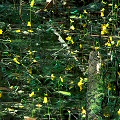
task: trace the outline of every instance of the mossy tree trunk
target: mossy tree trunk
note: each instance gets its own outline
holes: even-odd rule
[[[102,110],[101,106],[104,94],[103,91],[103,81],[102,81],[99,69],[100,63],[100,58],[98,56],[98,52],[94,51],[90,52],[89,56],[89,60],[88,75],[88,80],[89,78],[88,82],[87,95],[87,120],[102,120],[101,112]]]

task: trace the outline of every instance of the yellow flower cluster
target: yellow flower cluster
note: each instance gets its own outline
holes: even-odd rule
[[[101,27],[101,35],[107,34],[108,33],[108,29],[109,25],[108,23],[106,24],[102,24]]]
[[[66,40],[70,41],[73,45],[74,43],[74,42],[71,36],[67,36],[69,37],[66,37]]]
[[[104,17],[104,13],[105,9],[103,7],[101,10],[101,17]]]
[[[112,38],[112,36],[110,36],[108,40],[109,41],[105,43],[105,46],[110,47],[115,44],[115,43]]]

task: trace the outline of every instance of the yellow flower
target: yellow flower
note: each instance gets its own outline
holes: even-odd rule
[[[29,93],[29,97],[33,97],[35,95],[33,91],[30,95]]]
[[[80,77],[80,82],[79,80],[78,85],[80,88],[80,92],[82,89],[82,85],[85,83],[81,82],[84,80]]]
[[[82,114],[86,114],[86,110],[82,107],[82,111],[81,112]]]
[[[14,58],[13,61],[18,64],[20,64],[20,62],[18,62],[17,58]]]
[[[108,113],[104,113],[103,116],[105,117],[109,117],[111,115]]]
[[[67,110],[70,115],[71,111],[69,110]]]
[[[25,92],[21,90],[18,91],[19,94],[23,94]]]
[[[120,72],[117,72],[119,76],[120,78]]]
[[[36,104],[36,108],[37,107],[39,108],[43,106],[40,104]]]
[[[47,97],[44,97],[44,99],[43,103],[48,103],[48,101]]]
[[[33,33],[31,32],[35,32],[32,30],[28,30],[28,32]]]
[[[22,105],[20,105],[19,108],[24,108],[24,106]]]
[[[101,17],[104,17],[104,13],[105,12],[101,11]]]
[[[79,45],[80,49],[84,48],[83,47],[82,44]]]
[[[112,41],[112,36],[109,37],[110,41]]]
[[[27,26],[31,26],[31,22],[29,20]]]
[[[14,110],[15,109],[8,108],[9,113],[10,112],[13,112]]]
[[[106,42],[108,43],[105,43],[105,46],[111,47],[111,43],[110,42]]]
[[[1,28],[0,30],[0,34],[4,33],[3,32]]]
[[[60,79],[62,83],[64,80],[60,75]]]
[[[117,47],[120,46],[120,40],[118,40],[116,45]]]
[[[120,108],[117,113],[118,113],[119,117],[120,115]]]
[[[107,3],[102,0],[102,3],[105,4]]]
[[[74,44],[73,38],[71,41],[72,44]]]
[[[103,9],[102,7],[101,11],[105,11],[104,7]]]
[[[107,28],[106,24],[102,24],[102,30],[106,30]]]
[[[0,92],[0,99],[2,96],[2,92]]]
[[[34,0],[32,0],[30,4],[31,7],[35,6],[34,5]]]
[[[73,25],[71,26],[70,27],[71,30],[75,30],[75,28]]]
[[[119,8],[118,7],[115,3],[115,8]]]
[[[10,89],[13,89],[15,87],[11,86],[10,85]]]
[[[98,49],[99,51],[99,47],[95,47],[96,52]]]
[[[34,59],[33,62],[34,63],[38,62]]]
[[[88,24],[83,24],[81,25],[85,28],[87,25]]]
[[[114,4],[108,4],[108,6],[112,6]]]
[[[70,23],[73,23],[74,22],[71,18],[70,21]]]
[[[110,23],[112,20],[112,18],[109,18]]]
[[[68,41],[72,39],[71,36],[69,36],[65,38],[67,39],[65,40],[69,40]]]
[[[12,42],[12,40],[7,40],[10,42]]]
[[[69,37],[66,37],[66,40],[70,41],[73,45],[74,43],[74,42],[71,36],[67,36]]]
[[[81,13],[79,17],[81,20],[82,16]]]
[[[88,13],[85,9],[84,12],[86,15]]]
[[[55,78],[54,74],[51,74],[51,80],[54,80]]]
[[[111,90],[111,85],[112,84],[108,83],[108,88],[107,86],[108,90]]]
[[[72,56],[73,55],[77,54],[77,51],[71,51]]]
[[[108,32],[107,27],[108,29],[109,25],[108,23],[106,24],[102,24],[101,27],[101,35],[107,34]]]
[[[28,51],[31,56],[32,54],[32,52],[30,50]]]
[[[17,33],[22,32],[20,30],[16,30]]]

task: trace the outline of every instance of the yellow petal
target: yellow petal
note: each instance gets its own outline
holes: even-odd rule
[[[54,74],[51,74],[51,80],[54,80],[55,78]]]
[[[0,99],[2,96],[2,92],[0,92]]]
[[[74,22],[71,18],[70,21],[72,24]]]
[[[102,8],[101,11],[104,11],[105,9],[106,8]]]
[[[32,33],[34,31],[32,30],[28,30],[29,33]]]
[[[84,48],[83,47],[82,44],[79,45],[80,49]]]
[[[40,104],[36,104],[36,108],[37,107],[39,108],[43,106]]]
[[[86,15],[88,13],[85,9],[84,12]]]
[[[20,30],[16,30],[17,33],[22,32]]]
[[[44,99],[43,103],[48,103],[48,101],[47,97],[44,97]]]
[[[104,17],[104,12],[101,12],[101,17]]]
[[[13,61],[18,64],[19,64],[21,63],[17,61],[17,58],[14,58]]]
[[[27,26],[31,26],[31,22],[29,20]]]
[[[64,81],[62,77],[60,75],[60,79],[62,83]]]
[[[117,113],[118,113],[119,117],[120,115],[120,108]]]
[[[116,45],[117,47],[120,46],[120,40],[118,40]]]
[[[82,114],[86,114],[86,110],[82,107],[82,111],[81,112]]]
[[[71,36],[69,36],[65,38],[67,39],[65,40],[71,40],[72,39]]]
[[[29,93],[29,97],[33,97],[34,96],[34,92],[33,91],[30,95]]]
[[[32,0],[30,4],[31,7],[35,6],[34,5],[34,0]]]
[[[0,34],[4,33],[3,32],[1,28],[0,30]]]
[[[81,13],[79,17],[81,20],[82,16]]]

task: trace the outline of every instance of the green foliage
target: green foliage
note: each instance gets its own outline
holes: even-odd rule
[[[58,15],[54,14],[56,11],[51,6],[51,9],[47,11],[40,11],[41,16],[37,16],[36,12],[40,7],[32,5],[33,0],[31,0],[30,4],[23,4],[22,9],[22,21],[20,17],[19,9],[20,5],[16,4],[11,4],[7,6],[6,4],[0,5],[0,13],[5,13],[0,15],[0,38],[0,51],[2,51],[0,67],[2,75],[0,82],[0,100],[1,104],[0,109],[0,117],[7,120],[6,116],[12,117],[15,119],[24,119],[24,116],[35,117],[39,119],[70,119],[68,120],[80,119],[84,120],[86,117],[86,101],[87,87],[89,83],[88,76],[88,59],[90,51],[94,50],[99,52],[102,66],[100,72],[100,78],[95,77],[105,84],[102,89],[98,84],[99,92],[104,89],[104,93],[99,93],[96,97],[96,101],[103,104],[101,105],[91,104],[91,108],[96,114],[102,107],[102,113],[100,113],[101,119],[119,119],[118,111],[120,102],[119,98],[120,64],[120,58],[119,54],[120,50],[119,29],[119,22],[118,15],[119,9],[119,4],[112,1],[113,7],[107,3],[99,2],[92,3],[81,8],[74,7],[73,3],[74,1],[65,6],[59,3]],[[100,96],[104,96],[104,99],[101,99]],[[92,92],[95,94],[96,90]]]

